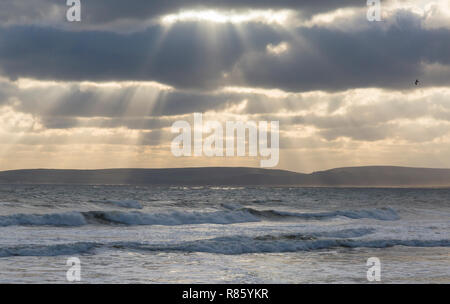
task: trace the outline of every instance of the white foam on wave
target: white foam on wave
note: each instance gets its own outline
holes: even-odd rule
[[[177,225],[200,224],[228,224],[260,221],[258,218],[244,211],[236,211],[198,212],[182,212],[176,211],[165,213],[143,213],[139,212],[97,211],[84,213],[87,217],[96,220],[107,221],[112,223],[128,225],[166,225],[170,226]]]
[[[203,224],[229,224],[261,221],[257,217],[245,211],[228,211],[206,212],[184,212],[176,211],[164,213],[144,213],[135,211],[131,212],[113,211],[97,211],[77,212],[73,212],[46,214],[17,214],[4,216],[0,216],[0,226],[81,226],[89,224],[107,225],[116,224],[127,225],[131,226],[138,225],[165,225],[169,226],[178,225]]]

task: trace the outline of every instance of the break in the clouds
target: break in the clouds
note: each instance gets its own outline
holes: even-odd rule
[[[368,22],[366,1],[228,0],[144,1],[82,0],[82,21],[71,23],[65,20],[67,6],[64,1],[42,0],[5,0],[0,2],[0,165],[2,169],[33,167],[169,167],[212,165],[256,165],[255,159],[209,159],[205,158],[175,159],[170,156],[171,126],[176,119],[190,120],[195,112],[204,113],[205,119],[280,121],[280,168],[308,171],[341,166],[380,164],[447,167],[450,142],[450,7],[449,1],[416,0],[382,1],[382,22]],[[421,85],[413,84],[418,78]]]

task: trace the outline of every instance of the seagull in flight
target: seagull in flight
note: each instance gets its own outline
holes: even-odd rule
[[[416,78],[415,85],[417,86],[419,84],[419,80],[417,79]]]

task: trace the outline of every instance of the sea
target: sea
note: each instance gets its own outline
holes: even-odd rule
[[[0,188],[0,283],[273,283],[365,283],[372,284],[395,283],[450,283],[450,189],[319,188],[257,187],[215,187],[84,185],[14,185],[2,184]],[[78,276],[73,276],[75,265]]]

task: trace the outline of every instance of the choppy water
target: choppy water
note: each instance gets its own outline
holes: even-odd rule
[[[114,186],[8,185],[0,185],[0,282],[66,283],[67,257],[78,257],[81,261],[82,282],[89,283],[366,283],[367,262],[368,257],[379,257],[382,265],[382,282],[395,283],[450,283],[450,189],[354,189],[308,188],[154,187]]]

